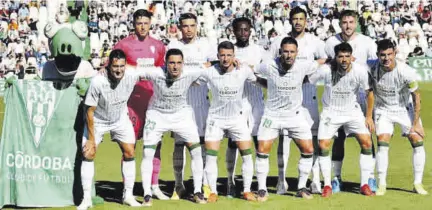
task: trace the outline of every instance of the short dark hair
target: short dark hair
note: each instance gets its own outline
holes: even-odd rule
[[[389,39],[384,39],[377,42],[377,52],[378,52],[392,48],[394,51],[396,48],[396,46],[394,42]]]
[[[292,44],[296,45],[297,48],[298,46],[298,44],[296,40],[294,39],[296,38],[290,37],[286,37],[284,38],[283,38],[281,42],[280,47],[281,48],[284,46],[282,45],[288,44]]]
[[[197,22],[197,18],[196,15],[195,15],[191,13],[184,13],[180,15],[179,20],[179,24],[181,25],[183,20],[190,19],[194,19],[195,21],[196,22]]]
[[[306,16],[305,17],[306,19],[307,15],[306,11],[301,8],[301,7],[298,6],[294,8],[290,11],[289,15],[290,21],[291,23],[293,16],[297,14],[302,13]]]
[[[232,42],[228,41],[224,41],[222,42],[218,45],[218,46],[217,50],[219,51],[221,49],[232,49],[234,52],[234,44]]]
[[[343,18],[346,17],[352,17],[356,18],[358,17],[356,12],[353,10],[345,10],[341,12],[340,15],[339,19],[341,22]]]
[[[135,24],[136,19],[138,19],[140,17],[146,17],[150,19],[152,19],[150,18],[154,15],[152,13],[147,10],[143,9],[138,9],[138,10],[134,12],[133,17],[133,24]]]
[[[110,67],[114,59],[125,59],[126,61],[126,55],[123,50],[117,49],[110,51],[108,66],[109,67]]]
[[[173,55],[179,55],[183,58],[182,59],[184,58],[182,51],[180,49],[172,48],[173,49],[169,49],[166,53],[165,57],[165,61],[168,61],[168,58]]]
[[[336,56],[340,53],[338,52],[347,52],[351,54],[352,54],[353,50],[351,46],[348,42],[343,42],[339,44],[334,47],[335,56]]]
[[[250,27],[252,27],[252,23],[250,19],[245,17],[238,17],[240,18],[235,18],[232,23],[232,26],[234,30],[238,27],[239,23],[243,22],[247,23]]]

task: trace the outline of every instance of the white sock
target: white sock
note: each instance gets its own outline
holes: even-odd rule
[[[389,147],[387,146],[378,146],[378,150],[376,155],[377,169],[378,177],[379,181],[379,185],[383,185],[386,186],[386,181],[388,166],[389,162],[388,159]]]
[[[371,179],[375,179],[375,175],[376,163],[376,155],[374,159],[374,157],[372,157],[372,169],[373,169],[370,174],[369,177]]]
[[[373,159],[372,154],[367,155],[363,154],[360,154],[360,160],[361,178],[361,185],[359,186],[363,186],[364,184],[368,184],[369,174],[370,176],[371,171],[373,171]]]
[[[315,162],[313,163],[312,170],[312,182],[318,184],[320,183],[320,170],[318,158],[320,156],[315,156],[315,154],[313,158]]]
[[[205,171],[208,183],[212,192],[217,194],[217,179],[218,173],[217,160],[217,156],[210,155],[206,155],[206,166]]]
[[[253,176],[254,171],[253,164],[252,154],[242,155],[243,164],[242,162],[242,172],[243,182],[244,192],[249,192],[251,191],[251,187]]]
[[[92,161],[82,161],[81,170],[81,178],[84,196],[84,199],[91,199],[92,182],[94,175],[95,171],[94,170],[94,162]]]
[[[311,157],[302,157],[299,159],[298,166],[299,177],[298,184],[298,189],[306,188],[306,184],[310,173],[312,168],[313,162],[313,158]]]
[[[331,161],[334,175],[336,177],[341,177],[342,161]]]
[[[206,154],[205,145],[201,145],[201,152],[203,164],[203,169],[205,168],[206,158]],[[206,174],[207,173],[203,172],[203,185],[208,185]]]
[[[285,135],[282,135],[282,140],[279,140],[277,156],[278,162],[278,182],[284,182],[286,177],[286,170],[288,165],[288,161],[290,152],[290,144],[292,140],[292,139]]]
[[[228,145],[226,153],[226,165],[227,169],[228,185],[235,185],[235,176],[234,178],[236,165],[238,155],[238,151],[237,148],[230,148]]]
[[[136,173],[136,166],[135,159],[134,159],[127,161],[123,160],[122,163],[122,173],[124,181],[124,198],[128,198],[129,196],[133,196],[133,189],[135,181]]]
[[[266,190],[267,192],[266,181],[269,171],[269,155],[267,154],[261,153],[257,153],[256,158],[256,163],[255,161],[256,167],[255,166],[256,171],[256,175],[258,183],[258,190]]]
[[[153,169],[153,160],[155,153],[155,148],[144,148],[143,151],[143,159],[141,165],[141,171],[142,183],[144,195],[152,195],[151,185],[151,181]]]
[[[191,168],[193,176],[194,189],[194,193],[201,192],[203,176],[203,162],[201,154],[201,148],[199,147],[197,148],[195,148],[190,151],[191,159]]]
[[[181,186],[183,185],[184,175],[184,167],[186,163],[185,152],[185,148],[184,144],[175,144],[173,155],[173,165],[175,180],[175,186]]]
[[[419,146],[414,148],[413,149],[413,161],[414,179],[414,184],[421,184],[422,182],[423,174],[425,163],[425,153],[424,146]]]
[[[320,165],[321,172],[324,180],[324,186],[331,186],[331,160],[330,156],[319,156],[318,160]]]

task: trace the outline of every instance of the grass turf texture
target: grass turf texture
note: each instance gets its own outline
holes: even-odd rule
[[[345,158],[342,171],[345,191],[334,195],[329,199],[324,199],[317,195],[311,200],[304,200],[295,197],[297,182],[297,164],[300,154],[294,143],[292,142],[287,177],[290,186],[288,195],[275,195],[277,178],[277,141],[275,141],[270,157],[270,171],[268,182],[270,196],[268,201],[264,203],[250,203],[237,198],[229,199],[225,197],[226,185],[225,153],[227,144],[224,139],[219,154],[219,176],[218,183],[220,198],[216,204],[197,205],[189,200],[173,201],[161,201],[154,199],[152,209],[174,209],[178,210],[191,209],[312,209],[430,209],[432,205],[432,195],[423,196],[412,193],[412,150],[408,140],[400,136],[400,129],[397,128],[390,145],[390,162],[388,174],[388,189],[386,195],[381,197],[365,197],[358,193],[360,175],[359,162],[360,149],[357,142],[352,138],[347,139],[346,143]],[[95,177],[97,194],[105,199],[105,205],[96,206],[92,209],[128,209],[131,208],[120,204],[122,196],[122,183],[120,166],[121,154],[117,144],[109,140],[109,136],[105,136],[104,141],[99,147],[97,152]],[[163,191],[171,194],[174,182],[172,163],[173,142],[169,134],[165,134],[163,139],[162,154],[162,167],[160,177],[160,186]],[[422,98],[422,118],[426,134],[432,134],[432,113],[428,107],[432,107],[432,84],[420,83]],[[139,141],[137,147],[137,175],[134,193],[139,201],[143,200],[141,183],[140,166],[142,155],[142,141]],[[432,193],[432,169],[431,165],[432,155],[427,155],[426,167],[424,174],[425,189]],[[186,187],[191,192],[192,186],[189,154],[185,171]],[[237,192],[241,192],[241,157],[236,169],[237,179]],[[427,153],[432,151],[427,135],[425,145]],[[257,190],[257,183],[254,179],[252,189]],[[52,209],[75,209],[75,206],[65,208],[49,208]],[[319,99],[322,94],[323,87],[319,87]],[[5,110],[2,102],[0,109]],[[1,114],[0,120],[4,120]]]

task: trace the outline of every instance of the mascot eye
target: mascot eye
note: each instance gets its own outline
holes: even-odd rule
[[[52,22],[51,22],[47,23],[47,24],[44,29],[44,32],[47,38],[52,38],[57,32],[60,28],[59,25]]]
[[[82,21],[75,21],[72,25],[72,29],[75,34],[82,40],[85,40],[87,36],[88,32],[88,29],[86,23]]]

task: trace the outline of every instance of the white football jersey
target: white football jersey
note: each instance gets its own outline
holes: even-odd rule
[[[217,46],[211,46],[206,39],[196,39],[191,43],[187,44],[180,40],[173,41],[168,45],[168,49],[175,49],[173,48],[179,49],[182,51],[184,58],[184,65],[185,69],[200,68],[203,63],[210,61],[217,60]],[[196,105],[205,104],[209,103],[207,98],[208,94],[208,87],[205,85],[198,86],[193,86],[189,89],[188,98],[188,103]]]
[[[377,46],[374,41],[370,38],[361,34],[356,34],[354,38],[353,39],[348,41],[348,42],[351,46],[353,50],[352,56],[355,58],[355,62],[361,64],[366,65],[368,60],[373,60],[377,59]],[[334,47],[339,44],[343,42],[344,42],[340,34],[336,34],[338,35],[333,36],[328,39],[327,40],[325,44],[325,51],[328,57],[333,58],[335,57]]]
[[[292,115],[302,107],[303,97],[302,86],[305,76],[312,74],[316,71],[319,65],[316,61],[296,61],[288,71],[283,70],[280,65],[279,58],[275,59],[267,60],[261,64],[258,68],[255,69],[256,73],[260,76],[267,79],[267,99],[265,106],[264,114],[276,117],[284,117]]]
[[[322,97],[323,109],[332,111],[336,114],[345,114],[349,113],[357,107],[355,106],[359,107],[357,100],[357,94],[360,89],[369,89],[368,71],[367,66],[355,63],[352,63],[352,67],[350,71],[346,73],[341,73],[335,70],[331,69],[330,65],[324,65],[314,74],[309,77],[309,81],[312,83],[316,83],[319,81],[324,81],[324,92]]]
[[[410,93],[418,89],[418,84],[416,80],[416,71],[412,68],[406,64],[402,62],[396,61],[396,67],[391,71],[386,71],[381,69],[378,60],[368,62],[370,70],[371,81],[375,97],[375,108],[377,109],[384,110],[390,112],[405,112],[410,103]]]
[[[204,71],[202,79],[206,81],[209,85],[212,96],[211,104],[209,111],[209,118],[220,119],[225,120],[232,119],[241,115],[242,107],[242,99],[245,83],[246,82],[252,82],[256,81],[256,78],[249,66],[242,66],[238,69],[235,69],[229,72],[224,72],[220,69],[219,65],[215,65]]]
[[[246,47],[240,48],[236,46],[235,49],[235,57],[241,61],[242,65],[249,65],[254,67],[259,65],[262,60],[262,57],[264,53],[264,52],[263,48],[255,44],[251,43]],[[244,96],[248,101],[251,104],[258,104],[263,103],[263,93],[261,87],[249,82],[245,83]]]

